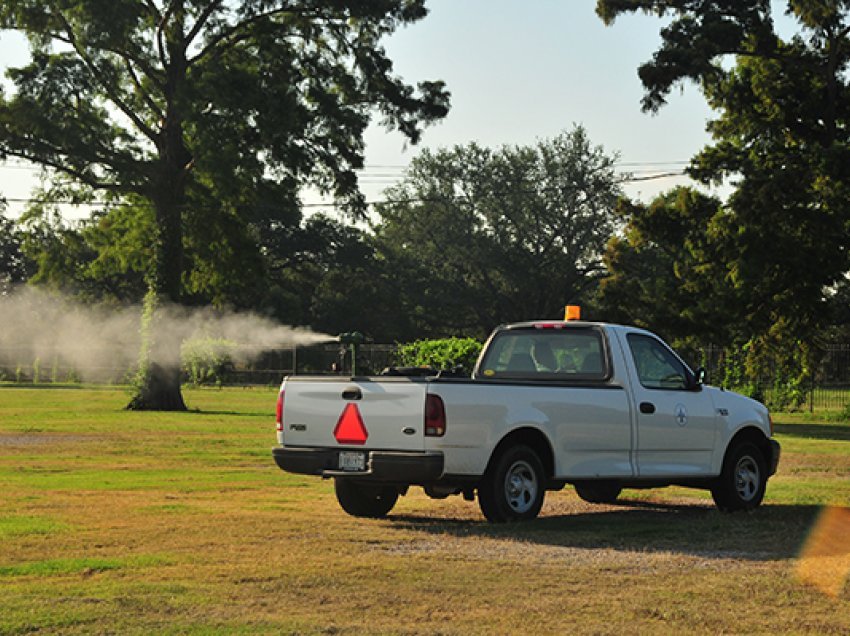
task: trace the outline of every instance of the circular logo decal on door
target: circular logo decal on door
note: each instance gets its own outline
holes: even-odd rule
[[[675,406],[674,410],[675,418],[677,423],[681,428],[687,424],[688,416],[686,408],[683,404],[680,403]]]

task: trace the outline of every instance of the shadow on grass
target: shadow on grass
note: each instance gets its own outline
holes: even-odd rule
[[[393,525],[426,534],[464,537],[477,536],[546,546],[684,554],[708,558],[758,561],[796,558],[821,509],[817,506],[766,505],[752,512],[731,514],[724,514],[709,506],[696,504],[672,504],[625,500],[613,506],[600,506],[599,511],[541,517],[532,521],[506,524],[488,524],[481,521],[441,519],[406,515],[390,516]]]
[[[90,390],[99,388],[103,388],[89,385],[83,385],[72,383],[51,383],[47,384],[37,383],[0,383],[0,389],[38,389],[53,390],[60,389],[65,390],[70,389],[79,390],[86,389]],[[123,387],[109,387],[112,388],[125,388]]]
[[[226,410],[210,410],[194,408],[189,408],[185,413],[196,415],[213,416],[235,416],[240,418],[253,417],[268,419],[274,423],[274,407],[268,412],[253,412]]]
[[[818,423],[794,424],[783,424],[777,423],[774,427],[775,432],[787,436],[808,439],[842,440],[850,442],[850,425]]]

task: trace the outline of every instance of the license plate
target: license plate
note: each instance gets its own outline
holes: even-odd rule
[[[338,458],[338,469],[345,471],[364,471],[366,464],[366,457],[364,452],[350,451],[340,451]]]

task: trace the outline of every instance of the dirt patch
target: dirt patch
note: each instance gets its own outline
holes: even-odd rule
[[[17,434],[0,434],[0,447],[8,448],[25,447],[48,445],[64,445],[70,443],[88,442],[95,441],[102,439],[102,436],[87,436],[76,434],[36,433],[19,433]]]

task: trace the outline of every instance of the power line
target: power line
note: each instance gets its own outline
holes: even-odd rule
[[[30,198],[0,198],[7,203],[97,207],[101,206],[113,208],[128,207],[150,207],[150,203],[146,202],[132,203],[119,203],[104,201],[93,201],[85,202],[65,200],[53,200]],[[460,196],[452,197],[416,197],[407,199],[366,201],[365,205],[369,206],[393,204],[457,201],[466,197]],[[619,180],[618,183],[642,182],[687,175],[683,170],[675,172],[667,172],[639,177],[625,177]],[[530,190],[512,190],[489,193],[489,196],[501,197],[538,194],[547,191],[558,191],[558,187],[550,187]],[[346,206],[332,202],[322,203],[300,203],[300,208],[331,208],[338,209]],[[185,207],[192,207],[188,203]]]
[[[632,177],[622,180],[621,183],[641,182],[678,176],[684,176],[687,174],[683,171],[679,171],[675,172],[669,172],[645,176],[639,177]]]
[[[355,172],[364,173],[373,170],[386,170],[395,171],[395,173],[385,174],[371,174],[363,176],[386,177],[394,177],[398,174],[402,174],[408,171],[410,167],[409,165],[396,164],[372,164],[366,165],[362,168],[355,169]],[[612,165],[618,167],[648,168],[662,166],[685,166],[689,164],[689,161],[675,160],[677,161],[638,161],[616,162]],[[19,160],[12,163],[7,159],[0,164],[0,169],[39,171],[43,170],[42,166],[37,165]]]
[[[679,161],[652,161],[630,162],[616,162],[612,165],[619,166],[634,166],[638,167],[643,166],[653,166],[676,165],[686,165],[690,164],[690,161],[677,160]]]

